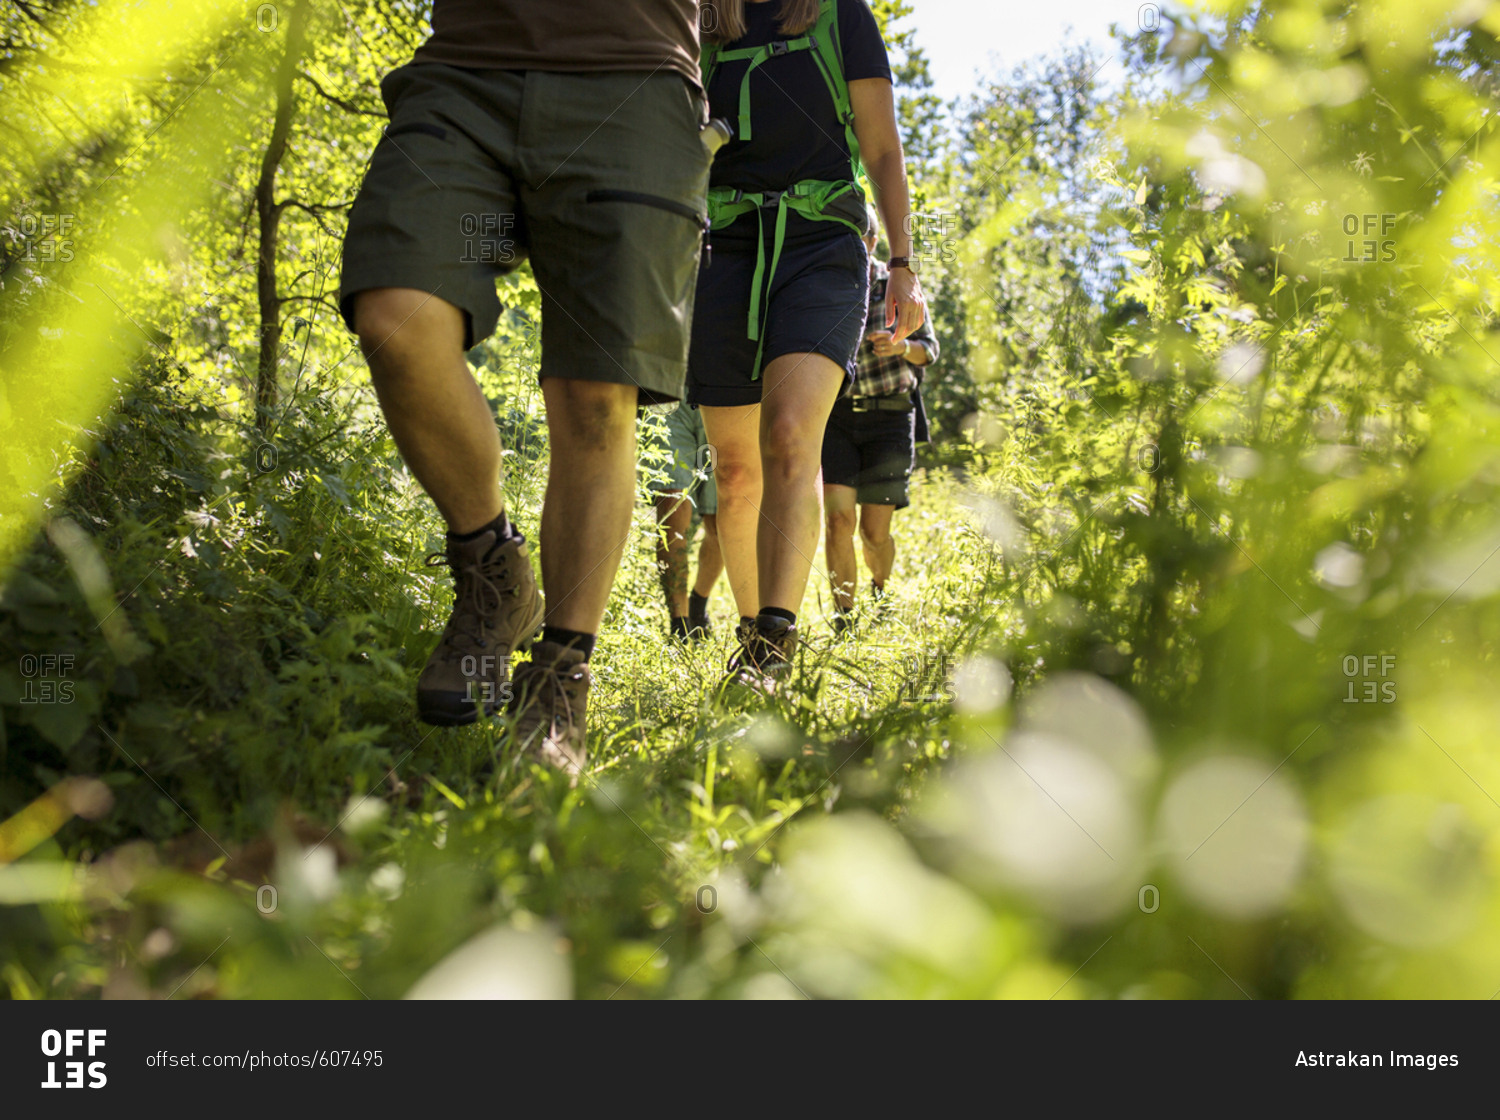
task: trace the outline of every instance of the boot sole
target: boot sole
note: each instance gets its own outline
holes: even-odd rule
[[[466,701],[462,701],[463,708],[447,709],[438,707],[435,702],[429,701],[426,705],[419,699],[418,706],[418,720],[431,726],[446,727],[464,726],[478,722],[480,718],[479,710]],[[486,718],[492,717],[497,709],[486,704],[484,714]]]

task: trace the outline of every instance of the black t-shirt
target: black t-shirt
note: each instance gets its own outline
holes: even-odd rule
[[[709,183],[748,191],[781,190],[803,180],[846,180],[850,174],[850,157],[845,128],[838,118],[831,95],[814,58],[815,47],[766,59],[751,76],[752,138],[748,143],[737,136],[716,153]],[[892,73],[876,19],[864,0],[837,0],[837,16],[846,82],[876,77],[891,80]],[[741,87],[749,60],[719,62],[708,91],[713,116],[727,119],[738,130]],[[726,51],[755,47],[786,38],[777,28],[782,4],[777,0],[744,4],[747,35],[722,47]],[[748,214],[735,224],[737,233],[755,218]]]

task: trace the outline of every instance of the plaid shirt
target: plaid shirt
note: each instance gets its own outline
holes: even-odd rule
[[[909,395],[921,383],[923,367],[916,367],[901,356],[877,357],[869,341],[861,341],[856,360],[856,376],[848,396],[858,398]],[[885,330],[885,303],[889,271],[884,263],[872,259],[869,300],[865,330],[866,337],[872,331]],[[909,336],[911,342],[924,345],[928,356],[927,366],[931,366],[938,358],[939,348],[929,320]]]

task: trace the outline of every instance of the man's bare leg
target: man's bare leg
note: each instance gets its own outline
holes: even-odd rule
[[[542,516],[540,543],[547,626],[597,635],[630,528],[635,486],[637,387],[630,385],[548,377],[542,383],[550,441],[550,465]]]
[[[440,726],[459,726],[493,713],[504,700],[511,652],[529,640],[544,617],[525,541],[505,528],[500,484],[501,446],[493,415],[463,357],[463,312],[440,298],[414,289],[386,288],[363,291],[355,296],[354,319],[380,404],[400,452],[448,524],[447,555],[456,584],[451,616],[416,683],[418,718]]]
[[[415,289],[381,288],[357,293],[354,306],[355,328],[368,363],[381,408],[404,461],[433,500],[452,533],[464,534],[495,521],[504,507],[500,488],[501,442],[490,408],[466,362],[463,347],[465,326],[462,310],[439,297]]]

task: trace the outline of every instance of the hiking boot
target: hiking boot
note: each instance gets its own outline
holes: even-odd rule
[[[735,672],[748,656],[747,652],[755,634],[754,619],[747,621],[743,619],[735,624],[734,635],[739,647],[728,663],[727,668],[732,678]]]
[[[754,622],[736,627],[741,649],[729,661],[727,683],[738,683],[766,689],[772,688],[776,679],[787,676],[791,669],[791,659],[797,644],[796,625],[775,617],[757,617]]]
[[[845,610],[836,608],[831,623],[835,638],[839,638],[851,633],[856,629],[857,621],[853,609]]]
[[[586,708],[591,679],[590,669],[581,650],[556,642],[540,641],[533,647],[531,660],[518,666],[515,672],[508,711],[515,720],[514,738],[521,750],[576,778],[586,762]]]
[[[429,567],[447,563],[455,578],[455,597],[452,612],[438,644],[417,681],[418,717],[426,723],[442,726],[465,725],[496,712],[506,695],[511,653],[526,649],[543,621],[544,607],[531,567],[526,542],[520,537],[499,542],[496,530],[489,530],[470,542],[449,541],[445,553],[435,553],[426,558]]]

